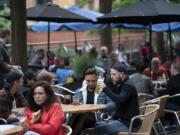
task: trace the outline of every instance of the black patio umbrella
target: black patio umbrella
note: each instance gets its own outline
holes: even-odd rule
[[[145,0],[131,5],[125,6],[112,12],[107,14],[102,17],[98,18],[98,22],[101,23],[132,23],[148,25],[150,26],[149,31],[150,29],[150,46],[151,44],[151,24],[158,23],[167,22],[167,23],[171,22],[175,22],[180,21],[180,5],[176,4],[177,3],[170,2],[166,0]],[[172,45],[171,47],[171,52],[172,50]]]
[[[71,12],[65,9],[60,8],[58,5],[50,3],[46,3],[46,4],[37,5],[37,6],[27,9],[27,18],[28,20],[43,21],[47,21],[48,23],[48,52],[50,48],[50,22],[91,22],[93,21],[88,18],[84,17]]]
[[[94,21],[90,19],[71,12],[65,9],[59,7],[58,5],[50,3],[46,3],[44,4],[40,4],[34,7],[28,8],[27,11],[27,16],[26,14],[27,20],[42,21],[47,21],[48,23],[48,39],[47,44],[48,42],[48,47],[47,49],[49,53],[50,45],[50,22],[92,22]],[[10,15],[4,15],[3,17],[10,19]]]
[[[71,12],[65,9],[59,7],[58,5],[50,3],[45,3],[47,4],[41,4],[34,7],[28,8],[27,11],[27,19],[29,20],[42,21],[59,22],[92,22],[92,20],[90,20],[90,19],[79,15]]]

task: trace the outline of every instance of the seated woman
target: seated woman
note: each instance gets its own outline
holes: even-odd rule
[[[22,124],[23,128],[24,126],[24,131],[29,131],[25,133],[25,135],[32,131],[36,133],[43,135],[64,135],[62,127],[62,125],[64,121],[64,113],[62,109],[60,104],[58,104],[56,98],[52,89],[48,83],[46,82],[40,81],[42,82],[38,82],[34,85],[29,94],[29,100],[28,98],[29,108],[28,106],[25,110],[26,117],[25,120]]]

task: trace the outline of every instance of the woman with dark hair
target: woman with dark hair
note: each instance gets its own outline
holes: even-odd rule
[[[29,131],[25,133],[26,134],[28,135],[28,133],[30,131],[43,135],[64,135],[62,127],[63,121],[64,123],[64,113],[61,107],[61,106],[57,101],[53,91],[50,85],[46,82],[40,81],[42,82],[38,82],[34,85],[29,93],[29,96],[28,101],[29,105],[25,110],[26,117],[25,120],[22,125],[23,126],[25,131],[27,131]]]

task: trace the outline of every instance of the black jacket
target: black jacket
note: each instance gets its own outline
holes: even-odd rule
[[[3,80],[5,76],[5,73],[6,75],[9,70],[6,68],[6,64],[9,64],[10,62],[9,56],[8,56],[6,47],[5,46],[1,41],[0,43],[0,81],[4,81]]]
[[[172,95],[174,95],[180,93],[180,74],[178,74],[176,75],[171,77],[167,84],[167,94]],[[174,98],[169,101],[170,102],[178,106],[180,106],[180,97],[176,97],[178,98]]]
[[[119,83],[115,86],[111,85],[113,84],[106,85],[108,86],[104,88],[104,92],[116,103],[116,111],[114,116],[112,117],[116,120],[119,120],[125,125],[128,127],[129,127],[130,122],[132,118],[133,117],[139,115],[139,109],[138,98],[136,89],[130,82],[128,76],[124,81]]]

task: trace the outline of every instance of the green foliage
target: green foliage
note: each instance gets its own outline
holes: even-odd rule
[[[127,5],[135,3],[139,1],[140,0],[114,0],[112,7],[113,5],[113,9],[116,8],[117,8]]]
[[[169,0],[176,3],[180,3],[180,0]]]
[[[81,7],[82,7],[88,3],[90,3],[94,1],[95,0],[77,0],[77,5]]]
[[[88,66],[94,66],[95,65],[95,61],[88,53],[84,53],[81,55],[76,55],[73,60],[73,65],[72,63],[73,67],[73,68],[76,72],[78,77],[81,77],[83,74],[85,70]]]
[[[6,28],[10,29],[10,21],[1,17],[0,18],[0,28]],[[10,8],[9,7],[5,7],[1,9],[0,10],[0,15],[4,15],[5,14],[10,13]]]
[[[141,0],[114,0],[113,5],[113,9],[116,8],[117,8],[127,5],[135,3]],[[180,0],[169,0],[176,3],[180,3]]]

